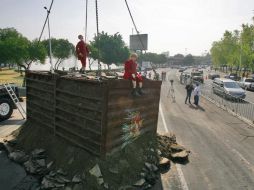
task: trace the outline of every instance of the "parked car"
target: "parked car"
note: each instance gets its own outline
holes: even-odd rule
[[[230,73],[230,74],[225,76],[225,78],[227,78],[235,81],[239,81],[241,77],[240,77],[235,73]]]
[[[183,72],[187,69],[185,67],[181,67],[179,70],[179,72]]]
[[[8,93],[2,84],[1,86],[0,84],[0,122],[6,120],[10,118],[13,112],[13,109],[16,109],[16,106],[13,102]],[[12,84],[11,86],[15,93],[18,98],[19,98],[18,87],[16,85]]]
[[[208,79],[214,80],[216,78],[220,78],[220,75],[216,73],[211,73],[208,75]]]
[[[246,96],[246,92],[240,87],[236,81],[229,79],[215,78],[212,85],[213,93],[223,96],[225,98],[230,99],[235,98],[240,99],[238,98],[244,99]]]
[[[197,71],[193,71],[192,73],[191,71],[191,79],[194,81],[201,82],[199,83],[204,83],[203,73]]]
[[[242,89],[250,90],[254,90],[254,79],[252,78],[242,78],[238,83],[240,87],[244,88]]]

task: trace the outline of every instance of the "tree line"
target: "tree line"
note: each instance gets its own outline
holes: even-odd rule
[[[245,72],[250,71],[254,72],[254,25],[252,24],[242,24],[241,29],[241,30],[228,31],[228,30],[224,33],[222,38],[218,41],[213,42],[211,50],[212,62],[215,68],[216,67],[221,68],[232,71],[236,69],[236,72],[244,71]],[[253,20],[254,22],[254,17]]]
[[[29,70],[33,62],[39,62],[43,64],[49,55],[49,40],[43,40],[39,42],[38,39],[30,40],[17,31],[15,28],[0,28],[0,63],[11,65],[17,65],[25,70]],[[113,63],[117,65],[122,65],[129,56],[131,52],[123,40],[122,36],[118,33],[111,35],[105,32],[101,32],[99,36],[95,36],[88,44],[90,52],[88,59],[89,61],[89,67],[91,70],[91,65],[98,59],[109,66]],[[151,62],[156,65],[167,63],[183,65],[192,65],[205,63],[209,62],[210,55],[208,53],[205,57],[199,56],[193,56],[190,54],[184,57],[182,54],[178,54],[172,57],[166,57],[166,55],[149,52],[144,54],[140,53],[139,62],[145,61],[147,62]],[[53,65],[55,70],[58,70],[60,64],[65,60],[72,56],[76,56],[75,51],[75,46],[66,39],[61,39],[51,38],[52,50],[52,55],[55,59]]]

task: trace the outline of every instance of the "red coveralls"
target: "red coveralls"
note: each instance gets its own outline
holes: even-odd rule
[[[127,60],[125,63],[125,70],[123,78],[125,79],[134,80],[132,81],[142,82],[143,80],[141,75],[137,73],[137,65],[134,61],[130,59],[131,60]],[[134,79],[132,75],[133,74],[135,74],[136,77]]]
[[[78,42],[76,46],[76,53],[78,57],[78,58],[81,62],[82,63],[82,67],[86,67],[86,60],[87,56],[89,53],[88,47],[87,47],[86,43],[82,40]]]

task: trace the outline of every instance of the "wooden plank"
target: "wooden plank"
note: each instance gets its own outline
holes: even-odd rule
[[[65,118],[57,114],[56,115],[55,117],[60,119],[66,122],[67,123],[69,123],[71,125],[75,125],[83,129],[84,130],[86,130],[90,132],[91,133],[95,133],[93,134],[101,136],[101,132],[96,131],[89,128],[85,127],[81,125],[68,120],[68,119]]]
[[[48,82],[36,79],[30,78],[26,78],[27,81],[32,82],[44,84],[52,86],[54,86],[54,83],[51,82],[53,81],[49,82]]]
[[[79,97],[92,100],[96,100],[101,101],[102,99],[103,98],[91,97],[85,96],[76,94],[74,93],[59,89],[56,89],[57,92],[59,92],[63,93],[77,97]]]
[[[84,115],[82,115],[77,113],[73,113],[69,112],[62,108],[58,106],[56,106],[56,109],[60,110],[67,113],[67,114],[71,114],[71,115],[80,117],[87,120],[92,121],[98,124],[100,124],[100,121],[98,120],[92,119],[88,117],[87,117]]]

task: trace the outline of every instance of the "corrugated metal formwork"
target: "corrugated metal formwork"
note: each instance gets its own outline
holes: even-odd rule
[[[123,125],[134,126],[134,120],[127,119],[130,114],[134,113],[133,117],[138,117],[139,123],[138,132],[141,134],[149,131],[156,133],[159,105],[161,81],[144,80],[144,88],[145,95],[140,97],[134,98],[130,95],[131,87],[130,81],[124,80],[109,80],[97,81],[65,76],[55,75],[39,72],[31,72],[26,74],[27,86],[27,102],[28,120],[42,124],[40,126],[45,127],[58,136],[97,155],[103,156],[111,151],[120,147],[123,143],[123,138],[126,134],[123,130]]]

